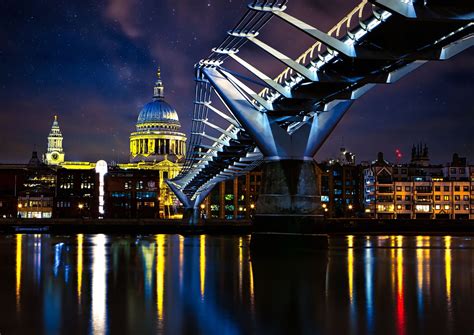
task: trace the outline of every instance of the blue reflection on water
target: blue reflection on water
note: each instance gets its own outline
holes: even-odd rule
[[[374,316],[373,293],[373,286],[374,280],[373,271],[374,261],[372,244],[369,236],[366,241],[365,258],[365,284],[366,302],[367,324],[368,332],[373,334],[374,330]]]
[[[53,269],[54,275],[56,277],[58,276],[59,266],[60,268],[61,262],[61,257],[62,249],[64,245],[64,243],[59,243],[55,245],[54,267]]]
[[[80,333],[161,333],[226,334],[278,332],[349,334],[354,333],[372,334],[421,333],[456,333],[471,326],[473,292],[469,279],[474,240],[454,237],[364,237],[334,238],[331,249],[302,257],[293,255],[264,257],[252,255],[248,247],[248,237],[230,237],[161,235],[140,237],[93,235],[73,237],[24,235],[13,239],[0,239],[0,247],[7,262],[3,263],[5,285],[0,285],[0,329],[6,329],[5,333],[31,334],[31,329],[38,329],[38,333],[58,334],[70,331]],[[7,324],[26,323],[30,331],[11,331]],[[250,264],[250,257],[255,265],[254,271]]]

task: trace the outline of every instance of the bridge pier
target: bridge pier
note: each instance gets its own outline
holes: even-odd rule
[[[200,212],[199,208],[189,207],[185,207],[184,210],[182,221],[183,223],[191,225],[195,225],[199,223],[200,221]]]
[[[181,186],[177,184],[170,180],[165,180],[166,183],[178,198],[183,205],[184,206],[184,210],[182,222],[186,224],[193,225],[200,223],[200,205],[212,189],[213,185],[208,187],[201,192],[195,197],[191,199],[183,192]]]
[[[320,199],[319,182],[316,169],[316,163],[312,160],[285,160],[267,161],[263,163],[262,169],[263,175],[261,189],[256,206],[256,212],[254,221],[256,231],[268,231],[301,232],[309,225],[317,223],[323,218],[323,214]]]
[[[223,101],[239,122],[253,139],[264,156],[262,183],[262,188],[257,202],[255,220],[255,227],[256,231],[291,233],[311,232],[311,226],[322,222],[323,218],[320,201],[319,187],[316,172],[316,167],[313,157],[348,109],[352,104],[352,100],[338,100],[327,106],[321,111],[315,111],[312,117],[305,116],[298,128],[282,127],[279,123],[279,115],[272,115],[271,111],[262,112],[241,93],[246,90],[241,82],[231,74],[222,70],[210,68],[204,68],[203,72]]]

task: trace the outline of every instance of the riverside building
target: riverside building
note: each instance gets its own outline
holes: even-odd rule
[[[103,161],[93,162],[66,161],[66,152],[63,147],[64,138],[60,128],[58,117],[54,116],[53,123],[47,139],[47,148],[41,161],[35,151],[29,164],[0,165],[0,217],[42,218],[106,217],[115,218],[170,218],[176,216],[179,203],[163,180],[173,178],[179,173],[186,154],[186,135],[180,131],[181,126],[177,111],[165,99],[164,88],[159,68],[153,91],[152,100],[143,106],[138,115],[135,129],[130,135],[130,147],[129,162],[109,165]]]

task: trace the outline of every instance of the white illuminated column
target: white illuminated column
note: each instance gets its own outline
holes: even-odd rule
[[[106,241],[105,235],[100,234],[93,237],[93,250],[92,254],[93,258],[92,271],[92,303],[91,301],[92,318],[91,333],[96,334],[105,334],[107,331],[107,312],[106,307],[107,285],[107,277]]]
[[[99,218],[103,218],[105,212],[104,209],[104,177],[107,173],[108,172],[108,168],[107,163],[103,160],[99,160],[96,164],[96,171],[99,175]]]

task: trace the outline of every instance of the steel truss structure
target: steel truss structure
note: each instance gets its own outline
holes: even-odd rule
[[[195,96],[191,135],[184,167],[176,178],[166,182],[186,208],[197,208],[217,183],[246,173],[266,160],[311,160],[354,101],[376,85],[393,83],[430,60],[447,60],[474,44],[474,1],[467,0],[363,0],[327,33],[285,12],[287,0],[256,0],[249,4],[245,13],[219,46],[213,48],[209,56],[195,65]],[[262,40],[259,32],[272,20],[277,19],[314,39],[315,43],[298,58],[293,59]],[[284,64],[286,69],[273,79],[239,54],[249,42],[268,56]],[[232,60],[254,76],[249,78],[227,68],[225,64]],[[250,83],[265,86],[259,94],[249,87]],[[223,106],[219,108],[213,99]],[[211,121],[211,117],[221,121]]]

